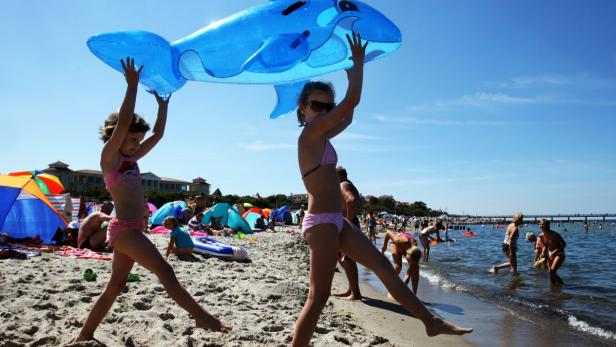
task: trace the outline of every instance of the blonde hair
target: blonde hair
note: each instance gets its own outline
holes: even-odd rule
[[[512,221],[513,223],[520,222],[523,220],[523,214],[520,212],[516,212],[513,216]]]
[[[411,248],[406,251],[406,255],[412,259],[418,262],[421,257],[421,252],[417,246],[412,246]]]

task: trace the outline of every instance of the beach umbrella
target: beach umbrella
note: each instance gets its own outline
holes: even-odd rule
[[[44,172],[39,170],[28,170],[30,171],[25,171],[9,173],[9,176],[20,177],[31,177],[32,179],[38,186],[44,194],[60,194],[64,191],[64,187],[61,182],[59,178],[53,175]]]
[[[67,224],[63,217],[59,214],[35,182],[30,177],[17,177],[0,175],[0,230],[6,233],[11,237],[16,239],[39,236],[43,243],[51,243],[52,240],[58,228],[64,229]]]

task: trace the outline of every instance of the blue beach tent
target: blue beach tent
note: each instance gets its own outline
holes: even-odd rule
[[[186,202],[182,201],[172,201],[174,202],[169,202],[160,207],[150,218],[149,221],[151,225],[162,225],[166,217],[172,216],[177,218],[181,218],[183,209],[187,208]]]
[[[292,222],[292,217],[290,211],[289,205],[285,205],[271,212],[270,216],[270,220],[274,222],[274,223],[278,223],[291,224]]]
[[[261,214],[254,212],[249,212],[248,214],[247,212],[245,219],[246,221],[252,229],[256,228],[257,221],[261,218],[263,218]]]
[[[235,207],[227,203],[218,203],[207,210],[204,215],[202,219],[202,224],[206,225],[212,223],[212,218],[221,218],[220,225],[222,226],[226,226],[236,231],[240,231],[246,234],[252,233],[252,229],[245,219],[241,217],[241,216]]]
[[[57,228],[66,228],[66,222],[45,196],[36,183],[31,178],[25,177],[16,177],[0,175],[0,231],[6,233],[13,238],[23,238],[39,236],[42,242],[47,244],[51,243]]]

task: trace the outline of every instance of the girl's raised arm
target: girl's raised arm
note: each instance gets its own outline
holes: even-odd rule
[[[101,161],[109,164],[119,150],[126,137],[133,118],[140,72],[142,71],[143,66],[136,70],[134,60],[133,58],[127,57],[126,62],[122,59],[121,62],[127,84],[126,93],[122,104],[119,111],[118,122],[110,138],[104,145],[102,154]]]
[[[146,139],[142,143],[139,149],[135,155],[136,158],[139,159],[146,155],[150,150],[154,148],[157,143],[162,139],[166,125],[166,122],[168,110],[168,105],[171,95],[165,99],[154,92],[154,95],[157,101],[158,105],[158,110],[157,119],[151,135]]]
[[[347,34],[347,39],[352,53],[353,67],[347,71],[347,75],[349,83],[345,98],[333,109],[326,115],[315,120],[305,129],[309,132],[320,134],[325,134],[329,132],[332,137],[338,134],[351,123],[354,109],[360,102],[363,83],[363,73],[365,54],[368,42],[362,45],[361,36],[353,31],[352,38]],[[334,131],[339,125],[340,127]],[[342,123],[344,119],[346,122]]]

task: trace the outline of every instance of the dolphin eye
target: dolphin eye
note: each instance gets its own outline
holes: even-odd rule
[[[359,11],[357,5],[355,5],[352,1],[346,0],[341,0],[338,2],[338,6],[340,10],[340,12]]]

